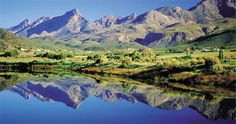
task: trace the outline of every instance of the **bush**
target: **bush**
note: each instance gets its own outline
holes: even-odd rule
[[[19,54],[20,53],[16,50],[12,50],[14,51],[9,51],[5,52],[3,56],[6,57],[17,57]]]
[[[112,59],[117,60],[121,59],[124,55],[125,57],[125,53],[123,52],[118,51],[109,53],[106,54],[108,59]]]
[[[184,50],[182,49],[169,49],[168,52],[171,53],[184,53]]]
[[[94,60],[94,61],[100,58],[102,58],[102,55],[101,54],[98,54],[94,55],[89,55],[87,58],[87,60]]]
[[[127,68],[131,65],[132,61],[133,60],[129,57],[122,57],[121,60],[122,58],[121,62],[121,66],[120,64],[119,68]]]
[[[132,59],[132,61],[136,61],[137,62],[143,57],[141,53],[135,50],[134,52],[129,55]]]
[[[220,64],[220,60],[218,58],[214,57],[207,57],[209,58],[204,58],[205,60],[205,67],[208,71],[209,70],[213,69],[213,66],[217,64]]]
[[[143,53],[143,56],[150,58],[153,58],[151,57],[155,56],[153,49],[149,48],[146,48]]]
[[[95,64],[99,64],[107,61],[107,57],[103,55],[99,55],[101,54],[98,55],[98,54],[94,56],[94,58],[96,58]]]
[[[95,64],[99,64],[104,62],[103,59],[99,58],[95,61]]]
[[[39,54],[35,56],[38,57],[45,57],[51,59],[57,59],[57,60],[61,59],[65,59],[67,57],[73,57],[73,56],[68,54],[68,55],[62,53],[58,54],[48,53],[48,52],[44,54]]]

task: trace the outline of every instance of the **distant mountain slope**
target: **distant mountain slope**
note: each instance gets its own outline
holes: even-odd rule
[[[211,0],[201,0],[198,4],[187,10],[185,10],[179,7],[163,7],[151,10],[143,14],[139,15],[132,14],[125,17],[113,16],[105,16],[95,21],[90,22],[83,17],[77,9],[74,9],[65,13],[64,15],[55,17],[42,17],[32,23],[27,19],[19,24],[8,29],[11,32],[19,36],[32,38],[49,37],[57,38],[61,40],[68,41],[75,39],[79,41],[94,41],[103,44],[110,44],[123,43],[133,41],[149,47],[157,48],[164,47],[168,47],[180,44],[180,43],[189,41],[214,33],[229,29],[236,26],[236,5],[230,0],[221,1]]]
[[[35,49],[40,48],[54,50],[67,49],[71,49],[71,47],[68,47],[63,44],[58,44],[57,41],[50,41],[44,40],[46,41],[40,40],[34,40],[22,38],[20,38],[11,33],[6,31],[2,29],[0,29],[0,51],[9,50],[13,50],[22,48],[27,49]]]
[[[229,30],[219,33],[209,35],[195,39],[192,44],[196,46],[202,47],[206,46],[213,47],[218,47],[220,46],[232,48],[236,48],[236,29],[232,30]]]
[[[34,38],[32,39],[20,38],[11,33],[6,31],[2,29],[0,29],[0,51],[11,50],[13,50],[22,48],[27,49],[36,49],[40,48],[40,49],[59,50],[72,50],[77,49],[91,51],[102,51],[120,49],[126,49],[131,48],[138,49],[145,48],[145,47],[135,42],[133,42],[119,43],[119,42],[111,44],[107,44],[105,45],[98,42],[92,41],[79,41],[75,39],[71,39],[67,41],[66,42],[59,39],[47,36],[43,37]]]
[[[21,38],[17,38],[16,36],[11,33],[7,32],[2,29],[0,29],[0,48],[1,52],[3,50],[7,50],[16,49],[16,47],[27,47],[27,48],[29,47],[28,43],[23,41]]]

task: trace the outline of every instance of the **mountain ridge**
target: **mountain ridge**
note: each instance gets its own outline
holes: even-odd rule
[[[128,42],[132,41],[140,43],[146,46],[167,47],[178,44],[180,42],[186,42],[206,35],[206,30],[208,33],[212,33],[230,28],[236,26],[235,19],[231,18],[235,18],[236,6],[229,0],[225,3],[221,3],[214,0],[203,0],[195,6],[187,10],[183,9],[180,7],[162,7],[148,11],[148,12],[138,15],[132,14],[124,17],[116,16],[105,16],[99,19],[91,22],[85,19],[81,14],[78,9],[74,9],[67,12],[63,16],[49,17],[42,17],[37,20],[31,24],[26,20],[18,25],[12,27],[7,30],[19,36],[27,37],[32,38],[48,36],[61,39],[76,39],[82,41],[86,40],[90,41],[94,41],[102,43],[110,43],[114,41],[124,42]],[[154,38],[149,34],[161,34],[162,38]],[[231,21],[230,25],[227,26],[219,21]],[[177,26],[175,25],[181,25],[184,27]],[[137,40],[139,39],[143,39],[143,41]],[[230,14],[223,14],[228,12]],[[153,39],[146,39],[150,37]],[[160,44],[166,44],[164,45],[158,45]],[[182,30],[180,29],[185,28]]]

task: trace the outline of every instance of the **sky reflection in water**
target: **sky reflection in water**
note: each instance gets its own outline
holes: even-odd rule
[[[234,121],[213,121],[207,119],[195,110],[189,107],[184,107],[179,110],[168,110],[168,105],[173,106],[171,103],[165,103],[162,108],[166,108],[167,110],[163,110],[147,105],[150,101],[141,100],[145,97],[145,94],[139,94],[140,96],[134,95],[136,93],[128,93],[120,94],[119,85],[105,86],[108,89],[103,89],[97,86],[94,82],[90,80],[89,83],[80,83],[85,79],[79,79],[79,85],[72,81],[71,85],[64,80],[56,80],[53,84],[49,83],[49,84],[42,83],[42,87],[40,84],[42,82],[33,83],[28,82],[19,84],[11,89],[0,92],[0,123],[58,123],[125,123],[182,123],[180,124],[187,123],[234,123]],[[76,89],[75,86],[80,86],[81,98],[75,106],[69,106],[72,105],[65,102],[73,102],[77,100],[75,98],[71,101],[66,100],[64,101],[60,99],[66,99],[74,97],[70,93],[71,89]],[[60,96],[59,90],[63,91],[62,85],[64,88],[64,93],[68,94],[68,96],[64,95]],[[49,86],[54,88],[57,92],[49,91],[45,92],[47,91],[44,89],[51,90],[53,89],[48,89]],[[29,97],[30,92],[39,98]],[[131,94],[137,99],[132,100]],[[44,94],[45,99],[44,97],[36,93]],[[20,89],[24,89],[24,92],[18,91]],[[137,100],[139,100],[134,103],[131,102]],[[73,90],[74,92],[78,92],[77,90]],[[140,92],[137,89],[136,92]],[[144,101],[143,103],[139,101]],[[72,108],[74,107],[78,109]]]

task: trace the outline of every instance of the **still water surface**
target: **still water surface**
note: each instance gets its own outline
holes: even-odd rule
[[[229,114],[221,114],[217,112],[222,112],[222,105],[232,105],[233,100],[223,100],[219,103],[209,103],[204,100],[196,98],[191,98],[187,96],[177,96],[162,91],[162,90],[152,86],[139,84],[125,85],[119,82],[112,81],[112,83],[108,82],[98,83],[93,79],[85,77],[61,78],[48,81],[45,80],[41,81],[35,81],[31,80],[20,82],[13,86],[0,92],[0,124],[11,123],[31,124],[42,123],[50,123],[57,124],[62,123],[66,124],[89,123],[145,123],[145,124],[149,123],[153,124],[160,123],[187,123],[185,124],[194,123],[220,123],[224,124],[229,123],[236,123],[233,121],[235,110],[235,106],[228,108],[224,111]]]

